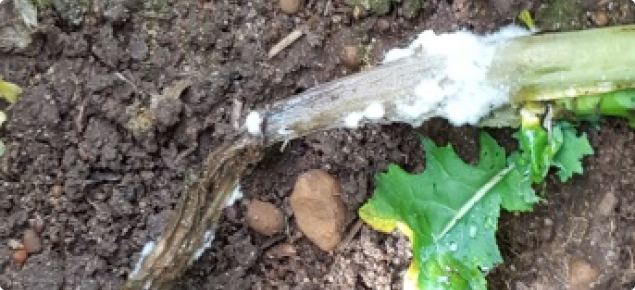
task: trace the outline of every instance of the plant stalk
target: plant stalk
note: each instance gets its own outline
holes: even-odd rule
[[[526,101],[548,101],[602,93],[635,87],[635,25],[629,25],[581,31],[525,36],[511,39],[498,47],[486,81],[496,86],[509,88],[508,104],[514,107]],[[256,111],[264,116],[265,128],[263,134],[269,144],[288,140],[325,130],[345,127],[346,117],[353,112],[361,112],[373,104],[380,104],[386,109],[382,119],[361,121],[382,124],[404,121],[396,105],[401,100],[413,99],[416,87],[423,81],[434,79],[445,70],[447,60],[431,58],[424,53],[415,55],[327,83],[273,104],[270,108]],[[502,110],[481,120],[481,124],[487,126],[518,126],[518,119],[500,120]],[[422,113],[421,120],[439,116],[435,108]]]

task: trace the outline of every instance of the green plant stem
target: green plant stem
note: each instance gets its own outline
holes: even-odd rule
[[[600,115],[607,116],[619,117],[627,119],[630,125],[635,128],[635,89],[628,89],[619,91],[591,96],[585,96],[574,98],[570,98],[555,100],[554,103],[564,114],[570,113],[578,117],[591,117]]]
[[[520,88],[515,97],[515,101],[524,101],[549,100],[609,92],[635,86],[635,29],[635,25],[628,25],[563,33],[551,33],[513,39],[502,48],[497,55],[490,73],[490,80]]]

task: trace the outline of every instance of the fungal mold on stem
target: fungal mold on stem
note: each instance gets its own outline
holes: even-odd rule
[[[252,111],[254,112],[250,112],[246,118],[245,124],[247,131],[248,132],[253,135],[258,136],[262,135],[262,130],[263,118],[259,112]]]

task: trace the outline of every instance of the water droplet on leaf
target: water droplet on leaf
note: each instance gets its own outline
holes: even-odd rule
[[[469,235],[472,239],[473,238],[476,236],[477,231],[477,227],[474,225],[470,225],[469,230]]]

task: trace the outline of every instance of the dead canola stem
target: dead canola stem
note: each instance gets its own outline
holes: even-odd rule
[[[228,141],[211,152],[206,160],[205,169],[198,178],[194,176],[184,189],[176,210],[176,215],[170,222],[164,233],[160,236],[156,244],[150,252],[140,263],[123,288],[127,290],[150,289],[171,289],[177,279],[203,250],[208,246],[221,214],[231,195],[248,166],[257,162],[261,159],[263,148],[256,140],[240,135]]]

